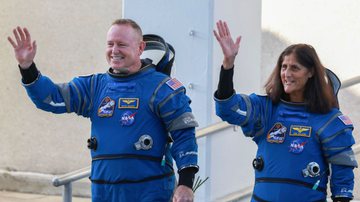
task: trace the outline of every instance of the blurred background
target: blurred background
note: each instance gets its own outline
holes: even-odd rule
[[[51,185],[51,179],[56,176],[89,166],[92,161],[85,143],[90,135],[90,121],[72,114],[55,115],[38,110],[29,99],[21,83],[21,79],[12,48],[7,40],[16,26],[27,27],[38,46],[35,62],[42,73],[58,83],[70,81],[74,76],[105,72],[108,68],[105,57],[106,33],[111,24],[115,19],[123,17],[132,18],[139,22],[145,33],[154,33],[162,36],[176,48],[176,56],[173,75],[183,82],[193,102],[192,107],[200,125],[199,130],[221,122],[214,114],[213,92],[216,88],[222,57],[220,50],[212,35],[215,23],[218,19],[227,20],[233,35],[242,35],[242,43],[236,65],[235,85],[237,92],[248,93],[255,92],[260,94],[264,93],[262,87],[273,68],[279,55],[284,48],[293,43],[310,43],[317,51],[323,64],[337,74],[342,82],[360,76],[360,36],[360,1],[356,0],[337,1],[331,0],[201,0],[194,1],[186,0],[109,0],[105,1],[91,0],[84,1],[76,0],[34,0],[30,1],[20,0],[0,0],[0,67],[2,71],[0,75],[0,154],[0,190],[45,194],[60,194],[62,190]],[[238,128],[227,126],[198,139],[200,156],[200,178],[211,177],[196,194],[197,201],[218,201],[235,198],[249,192],[253,182],[253,172],[251,161],[255,155],[255,144],[243,136]],[[358,108],[360,101],[360,89],[358,84],[339,90],[340,109],[351,118],[355,125],[354,136],[359,144],[360,114]],[[84,178],[74,185],[73,193],[78,196],[88,197],[90,192],[88,179]],[[359,169],[356,169],[356,183],[360,184]],[[360,190],[356,187],[354,194],[360,200]]]

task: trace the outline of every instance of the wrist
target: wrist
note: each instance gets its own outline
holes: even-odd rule
[[[19,66],[21,69],[28,69],[33,63],[33,61],[29,62],[20,63]]]
[[[233,68],[234,66],[234,59],[224,58],[223,63],[223,65],[222,65],[225,70],[228,70]]]

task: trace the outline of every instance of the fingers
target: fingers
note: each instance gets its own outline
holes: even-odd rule
[[[224,35],[226,36],[230,36],[230,32],[226,22],[223,22]]]
[[[15,38],[15,42],[11,37],[8,37],[8,40],[13,47],[14,48],[19,48],[21,46],[26,45],[30,45],[31,43],[31,36],[27,28],[22,28],[18,26],[14,29],[13,30],[13,34]]]
[[[219,34],[220,37],[230,36],[230,32],[226,22],[225,22],[221,20],[219,20],[216,24]]]
[[[36,41],[33,41],[32,45],[33,49],[33,50],[36,54],[37,46]]]
[[[31,36],[27,28],[24,28],[25,38],[26,42],[31,43]]]
[[[21,43],[19,35],[16,28],[14,30],[13,28],[13,33],[15,37],[17,44],[18,45]]]
[[[223,22],[220,20],[216,23],[218,31],[220,37],[223,37],[224,35],[224,29]]]
[[[7,38],[10,43],[13,47],[14,49],[17,48],[17,44],[10,38],[12,37],[9,37]]]
[[[241,41],[241,36],[237,37],[237,38],[235,42],[236,46],[239,46]]]
[[[219,40],[220,42],[220,38],[218,34],[214,29],[213,31],[214,35],[218,42]]]
[[[17,30],[20,36],[21,41],[25,41],[25,36],[23,31],[24,30],[19,27],[17,27]]]

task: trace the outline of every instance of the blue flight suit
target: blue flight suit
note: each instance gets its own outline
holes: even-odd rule
[[[114,75],[110,70],[106,73],[74,78],[71,82],[62,84],[55,84],[48,78],[40,74],[34,82],[24,85],[29,96],[38,108],[55,113],[74,113],[91,119],[91,139],[89,139],[92,159],[92,166],[90,179],[92,183],[92,202],[98,202],[141,201],[145,202],[156,201],[170,201],[175,185],[175,178],[173,168],[173,158],[176,162],[178,171],[191,167],[198,169],[197,162],[197,145],[195,137],[195,128],[198,124],[195,120],[190,107],[190,99],[186,96],[184,86],[178,81],[156,71],[153,65],[144,63],[139,72],[128,76]]]
[[[355,142],[352,135],[353,125],[349,118],[341,113],[338,109],[332,109],[328,114],[319,114],[307,112],[305,104],[293,103],[281,101],[277,104],[273,103],[269,97],[254,94],[248,95],[233,94],[230,98],[222,100],[215,98],[217,115],[229,123],[241,126],[244,135],[252,138],[258,147],[255,162],[255,182],[252,201],[295,202],[326,201],[326,191],[329,174],[332,197],[353,197],[354,178],[353,169],[357,164],[351,147]],[[307,168],[313,168],[314,163],[318,166],[315,170],[318,174],[310,175]]]

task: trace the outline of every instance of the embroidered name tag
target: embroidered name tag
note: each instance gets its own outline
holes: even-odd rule
[[[290,130],[290,134],[288,135],[293,136],[310,137],[311,135],[311,129],[313,129],[309,126],[303,126],[295,125],[291,125]]]
[[[126,108],[124,109],[138,109],[139,105],[139,98],[119,98],[119,106],[118,108],[122,109]]]

